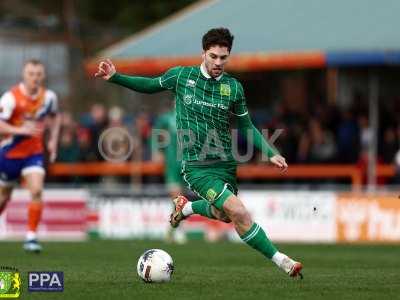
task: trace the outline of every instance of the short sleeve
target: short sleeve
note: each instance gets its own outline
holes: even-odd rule
[[[55,92],[50,90],[47,90],[47,96],[49,100],[49,112],[50,114],[54,114],[58,113],[58,98]]]
[[[235,81],[234,103],[233,106],[232,113],[237,116],[243,116],[248,114],[248,110],[247,108],[246,101],[243,88],[241,84],[237,81]]]
[[[179,67],[174,67],[170,69],[161,76],[159,78],[159,82],[161,87],[170,90],[172,90],[176,88],[177,80],[182,68],[182,67],[177,66]]]
[[[13,111],[15,107],[15,101],[14,97],[11,92],[6,92],[0,99],[0,119],[6,121],[10,119],[12,115]]]

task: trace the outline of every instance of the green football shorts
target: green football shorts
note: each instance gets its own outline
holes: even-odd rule
[[[182,167],[182,172],[183,178],[191,190],[220,210],[223,210],[223,203],[231,196],[237,194],[237,183],[236,170],[237,166],[236,162],[231,162],[215,161],[217,162],[198,164],[194,165],[183,162]]]

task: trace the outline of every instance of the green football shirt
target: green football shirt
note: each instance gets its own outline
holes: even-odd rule
[[[182,160],[188,162],[211,160],[215,160],[234,161],[232,150],[232,141],[229,118],[231,113],[240,116],[248,114],[242,85],[236,79],[225,73],[214,79],[209,76],[202,66],[192,66],[190,67],[175,67],[170,69],[159,78],[159,83],[162,88],[170,90],[175,94],[176,104],[176,124],[178,132],[178,141],[182,155]]]

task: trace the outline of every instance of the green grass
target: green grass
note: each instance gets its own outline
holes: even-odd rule
[[[23,280],[23,292],[21,299],[148,299],[230,299],[352,299],[400,299],[400,247],[392,245],[361,245],[357,246],[341,245],[279,245],[282,251],[303,262],[305,266],[304,273],[305,277],[303,281],[291,279],[253,250],[242,244],[223,243],[209,244],[198,241],[182,245],[171,245],[160,242],[132,241],[94,241],[81,243],[44,243],[45,251],[39,255],[27,254],[22,251],[20,243],[4,242],[0,244],[0,265],[18,267]],[[171,254],[175,263],[175,271],[172,282],[165,284],[147,284],[138,279],[136,272],[136,260],[146,248],[162,248]],[[64,293],[27,293],[27,271],[50,271],[64,271]]]

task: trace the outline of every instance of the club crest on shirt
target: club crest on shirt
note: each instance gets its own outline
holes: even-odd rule
[[[190,79],[188,79],[186,83],[186,87],[189,87],[194,88],[196,83],[194,80]]]
[[[220,87],[220,95],[223,96],[228,96],[229,98],[231,91],[230,86],[227,84],[221,84]]]

